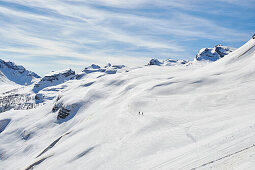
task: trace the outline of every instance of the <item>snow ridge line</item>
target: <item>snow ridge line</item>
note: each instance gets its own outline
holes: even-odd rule
[[[228,157],[230,157],[237,154],[242,152],[246,150],[248,150],[254,147],[255,147],[255,144],[252,145],[241,150],[237,151],[233,153],[217,159],[206,163],[197,167],[191,169],[191,170],[195,170],[203,167],[208,165],[219,161]]]

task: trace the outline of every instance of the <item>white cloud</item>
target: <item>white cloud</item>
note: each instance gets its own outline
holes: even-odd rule
[[[55,56],[57,57],[66,56],[97,63],[99,62],[103,63],[110,60],[127,62],[131,64],[143,61],[145,57],[170,56],[186,53],[188,47],[182,44],[192,40],[204,39],[234,41],[241,41],[248,33],[241,33],[233,28],[225,27],[215,21],[207,19],[204,16],[192,15],[189,11],[200,9],[197,5],[202,3],[202,0],[193,1],[183,0],[175,0],[171,1],[159,0],[131,0],[127,1],[115,0],[77,0],[73,1],[63,0],[52,0],[48,1],[42,0],[6,0],[2,2],[16,3],[11,6],[0,4],[0,15],[7,17],[9,21],[0,20],[4,26],[0,28],[0,32],[2,48],[0,52],[13,52],[31,56]],[[154,6],[156,11],[152,11],[148,14],[145,9],[153,9]],[[161,9],[167,11],[166,13],[157,13]],[[20,4],[29,8],[19,8]],[[226,2],[229,0],[217,0]],[[20,44],[14,47],[12,44]],[[131,56],[133,60],[128,60]],[[97,7],[101,5],[106,7]],[[107,7],[115,7],[113,9]],[[137,57],[137,61],[133,59]]]

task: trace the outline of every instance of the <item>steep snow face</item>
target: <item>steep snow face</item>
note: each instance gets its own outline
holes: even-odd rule
[[[197,169],[237,169],[254,167],[255,142],[255,118],[254,114],[255,84],[255,41],[253,38],[243,46],[218,61],[211,63],[207,63],[201,67],[195,64],[190,67],[184,67],[180,64],[173,67],[150,67],[146,66],[135,68],[115,74],[107,74],[101,71],[90,74],[86,74],[78,80],[65,82],[56,86],[51,87],[58,90],[43,90],[44,94],[54,96],[54,100],[46,100],[44,104],[32,110],[12,110],[0,114],[0,169],[8,170],[17,169],[103,169],[180,169],[184,170]],[[92,69],[106,69],[93,67]]]
[[[17,84],[22,85],[29,85],[33,83],[37,78],[41,78],[36,73],[26,70],[23,66],[19,66],[12,62],[7,62],[3,60],[0,59],[0,81],[7,78],[9,80]],[[3,78],[4,77],[6,78]]]
[[[178,60],[168,59],[161,62],[157,59],[151,59],[149,63],[148,64],[148,65],[152,65],[163,66],[161,65],[168,66],[183,65],[185,65],[191,62],[184,60]]]
[[[2,93],[10,90],[15,88],[19,86],[19,85],[12,81],[10,81],[0,70],[0,93]]]
[[[47,87],[54,86],[61,84],[69,80],[72,80],[76,78],[75,71],[74,71],[70,69],[66,69],[68,70],[64,70],[52,72],[46,75],[39,81],[34,85],[33,91],[37,93],[38,92],[43,89]]]
[[[198,61],[204,60],[207,61],[215,61],[221,58],[222,58],[235,50],[235,48],[233,48],[225,46],[219,45],[217,45],[213,48],[204,48],[200,50],[196,56],[195,60]]]

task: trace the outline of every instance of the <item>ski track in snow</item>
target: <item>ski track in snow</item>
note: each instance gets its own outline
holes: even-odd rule
[[[254,147],[255,147],[255,144],[254,144],[251,146],[247,147],[243,149],[233,153],[225,156],[223,157],[221,157],[217,159],[206,163],[202,165],[191,169],[191,170],[195,170],[206,166],[210,164],[212,164],[219,161],[223,159],[225,159],[232,156],[240,153],[250,149]]]

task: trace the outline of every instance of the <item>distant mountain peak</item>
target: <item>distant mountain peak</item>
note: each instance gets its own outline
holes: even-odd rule
[[[82,71],[87,74],[95,72],[103,72],[107,74],[113,74],[117,73],[117,71],[125,67],[125,65],[113,65],[109,63],[104,67],[103,68],[98,65],[92,64],[91,66],[87,67]]]
[[[153,60],[152,58],[148,64],[149,65],[166,66],[182,65],[187,64],[190,62],[186,60],[181,60],[183,59],[179,60],[169,59],[161,61],[158,61],[160,60],[154,58]]]
[[[194,60],[195,61],[215,61],[227,55],[236,50],[235,48],[221,45],[223,44],[220,44],[216,45],[212,48],[203,48],[200,50],[199,51]],[[148,64],[149,65],[166,66],[184,65],[186,64],[190,64],[193,62],[189,61],[180,59],[179,60],[169,59],[161,61],[157,60],[159,59],[154,58],[153,60],[152,58]]]
[[[34,81],[34,79],[40,78],[40,76],[33,72],[25,69],[23,66],[17,65],[14,63],[9,61],[7,62],[1,59],[0,60],[0,72],[1,72],[0,76],[4,76],[11,81],[17,84],[24,85],[29,85],[33,83]]]
[[[222,58],[235,50],[237,49],[230,47],[221,45],[220,43],[219,45],[217,45],[213,48],[203,48],[200,50],[199,51],[195,58],[195,61],[203,61],[201,60],[210,61],[215,61],[221,58]]]
[[[37,93],[38,92],[43,89],[47,87],[54,86],[61,84],[69,80],[71,80],[75,79],[76,76],[75,71],[74,71],[70,69],[65,69],[67,70],[54,71],[46,75],[42,78],[41,78],[39,82],[37,82],[34,86],[33,91]]]

